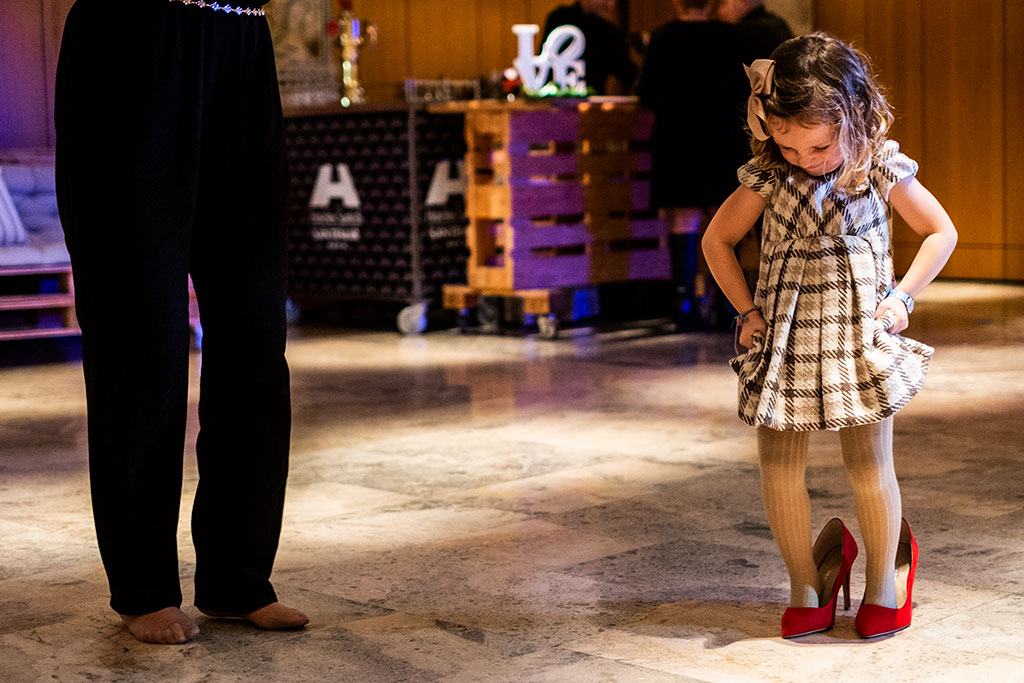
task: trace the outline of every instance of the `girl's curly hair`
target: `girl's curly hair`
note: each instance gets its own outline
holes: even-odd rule
[[[884,143],[893,118],[890,107],[873,75],[868,57],[830,34],[823,32],[816,32],[786,40],[770,55],[775,64],[772,94],[762,97],[766,116],[795,120],[806,125],[825,124],[838,127],[837,139],[844,161],[835,184],[835,188],[846,194],[855,194],[864,190],[872,163]],[[761,141],[750,135],[753,156],[767,167],[785,167],[787,163],[773,138]]]

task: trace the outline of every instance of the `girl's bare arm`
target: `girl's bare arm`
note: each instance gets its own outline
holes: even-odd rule
[[[915,177],[911,176],[898,183],[891,189],[889,199],[891,205],[913,230],[924,239],[908,270],[898,285],[899,289],[915,297],[936,277],[948,260],[957,242],[957,232],[948,214],[937,200]],[[890,311],[897,321],[888,329],[896,334],[908,326],[908,317],[906,308],[900,300],[890,297],[880,302],[875,318],[880,318]]]
[[[741,185],[719,208],[707,229],[702,240],[702,248],[711,273],[727,298],[738,311],[743,312],[754,307],[753,299],[734,251],[735,246],[752,227],[765,208],[765,201],[754,191]],[[766,324],[761,316],[756,313],[749,315],[749,321],[743,327],[740,334],[740,343],[749,348],[752,335],[766,332]]]

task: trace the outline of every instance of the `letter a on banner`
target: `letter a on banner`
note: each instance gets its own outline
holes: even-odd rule
[[[345,208],[352,209],[360,209],[361,202],[353,180],[347,164],[337,163],[336,168],[338,178],[336,182],[332,177],[332,164],[324,164],[320,166],[309,202],[309,208],[329,208],[332,200],[337,199],[341,200]]]
[[[468,181],[465,171],[465,164],[463,159],[456,160],[456,170],[457,174],[455,178],[451,178],[451,161],[446,159],[439,162],[435,168],[425,201],[426,206],[440,206],[447,205],[450,195],[465,195]]]

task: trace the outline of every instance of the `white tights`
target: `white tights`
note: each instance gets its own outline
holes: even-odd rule
[[[893,465],[892,444],[892,416],[883,421],[839,430],[844,461],[855,496],[867,567],[864,602],[893,608],[897,607],[894,567],[901,523],[901,496]],[[817,607],[823,589],[812,552],[810,501],[805,482],[808,432],[781,431],[759,426],[758,439],[763,499],[769,525],[789,572],[791,588],[790,607]]]

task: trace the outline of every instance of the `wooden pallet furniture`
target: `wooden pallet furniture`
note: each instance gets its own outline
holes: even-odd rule
[[[0,246],[0,341],[72,336],[80,333],[75,311],[74,287],[68,255],[63,243],[63,235],[57,217],[53,171],[54,160],[52,150],[31,149],[27,150],[0,150],[0,181],[5,199],[11,202],[7,208],[15,213],[18,222],[24,222],[25,238],[14,243]]]
[[[581,102],[570,106],[489,104],[466,111],[468,249],[467,284],[444,287],[445,308],[472,309],[481,296],[510,296],[522,299],[525,313],[549,316],[554,314],[550,291],[562,288],[576,289],[606,283],[671,279],[668,227],[649,205],[651,158],[649,144],[654,115],[636,105]]]
[[[75,313],[74,288],[70,265],[47,266],[0,267],[0,340],[27,339],[79,335],[80,331]]]

